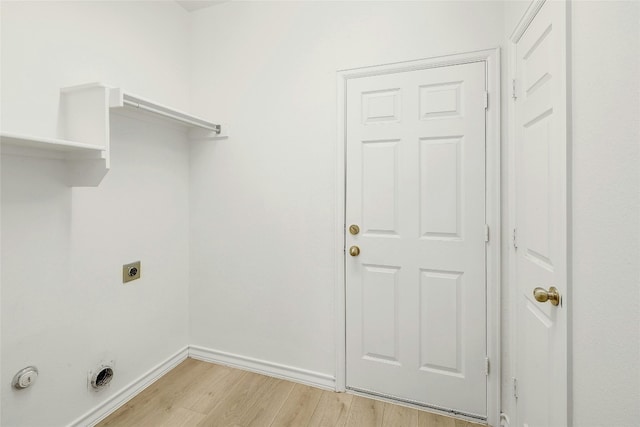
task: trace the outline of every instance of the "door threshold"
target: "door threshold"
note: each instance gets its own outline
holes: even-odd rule
[[[487,417],[475,414],[458,411],[453,409],[445,408],[395,396],[364,389],[360,389],[347,386],[346,388],[346,392],[352,394],[403,406],[434,413],[467,421],[486,424],[487,422]]]

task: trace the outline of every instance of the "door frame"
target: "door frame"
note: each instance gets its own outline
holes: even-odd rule
[[[335,306],[334,324],[336,356],[335,374],[336,392],[346,392],[346,270],[345,261],[346,243],[345,239],[346,221],[346,87],[348,80],[358,78],[478,62],[485,62],[487,90],[489,94],[488,106],[486,112],[486,195],[486,221],[490,229],[490,237],[486,251],[487,356],[490,362],[487,380],[487,421],[489,425],[499,426],[500,414],[501,388],[500,320],[501,310],[500,296],[501,272],[501,129],[500,114],[501,106],[500,62],[500,48],[490,49],[402,62],[337,71],[337,118],[335,200]]]
[[[516,134],[515,98],[522,88],[516,85],[517,73],[517,65],[516,46],[519,41],[547,0],[531,0],[510,34],[507,43],[507,72],[508,102],[505,103],[507,148],[507,184],[506,189],[508,215],[505,219],[508,231],[505,237],[508,250],[505,251],[506,279],[509,287],[505,303],[510,307],[508,319],[510,330],[505,332],[506,350],[510,355],[509,365],[505,367],[512,391],[505,400],[503,411],[508,414],[507,420],[517,421],[518,410],[515,395],[517,387],[515,381],[518,375],[517,364],[518,355],[517,338],[519,333],[517,319],[518,311],[516,264],[517,258],[515,252],[516,237],[514,233],[517,224],[516,219],[516,166],[517,162],[515,146]],[[566,8],[566,19],[564,34],[566,42],[565,63],[566,107],[566,142],[567,146],[566,169],[567,183],[566,187],[567,207],[566,211],[567,239],[567,278],[566,289],[562,296],[563,304],[566,308],[566,391],[566,410],[568,427],[573,425],[572,393],[572,367],[570,361],[572,357],[571,339],[572,335],[572,307],[571,303],[572,287],[572,238],[571,229],[572,225],[571,206],[572,195],[570,182],[572,170],[571,161],[572,145],[571,122],[571,66],[570,62],[571,48],[570,42],[571,20],[571,0],[561,0]]]

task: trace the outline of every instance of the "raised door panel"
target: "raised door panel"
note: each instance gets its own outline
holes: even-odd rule
[[[362,340],[362,357],[372,361],[400,365],[398,342],[399,338],[398,299],[398,289],[399,267],[364,265],[362,277]]]
[[[425,138],[420,140],[420,226],[421,237],[429,239],[454,239],[458,240],[462,238],[461,221],[461,194],[462,190],[461,175],[462,136],[450,136],[445,138]]]
[[[443,375],[463,376],[463,358],[462,349],[464,344],[462,338],[463,315],[462,310],[463,273],[457,272],[422,270],[420,280],[420,369]]]
[[[462,85],[462,81],[448,82],[419,86],[420,98],[419,117],[423,120],[458,117],[462,117],[462,104],[461,99]]]
[[[398,207],[398,151],[400,140],[374,140],[372,141],[362,141],[361,161],[362,167],[362,229],[364,234],[376,234],[397,235]]]
[[[401,93],[399,89],[388,89],[384,90],[372,91],[362,93],[362,123],[366,125],[387,123],[400,121],[400,99]]]

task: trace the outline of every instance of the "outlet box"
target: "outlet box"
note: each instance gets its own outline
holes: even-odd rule
[[[123,271],[122,269],[123,279],[123,283],[126,283],[135,280],[139,279],[141,276],[141,264],[140,260],[135,262],[123,265]]]

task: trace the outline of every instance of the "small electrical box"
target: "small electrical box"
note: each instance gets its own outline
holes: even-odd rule
[[[141,262],[137,261],[132,263],[123,265],[123,284],[140,278],[141,274]]]

